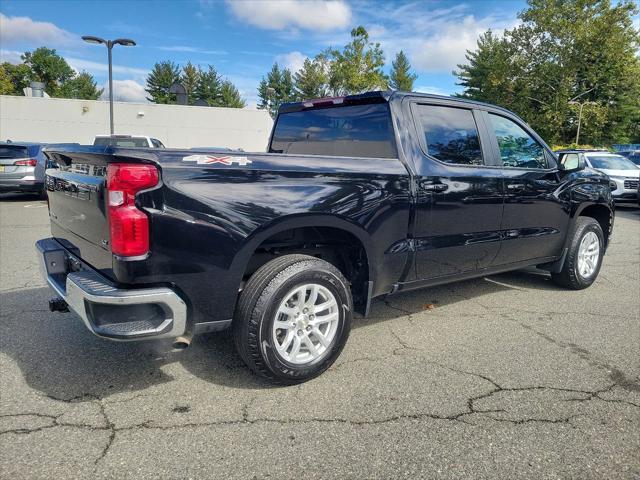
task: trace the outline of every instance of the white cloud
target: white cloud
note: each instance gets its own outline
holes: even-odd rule
[[[21,58],[22,52],[11,50],[0,49],[0,62],[7,62],[13,64],[18,64],[23,62]]]
[[[65,57],[65,59],[69,64],[73,68],[77,71],[86,71],[90,73],[102,72],[108,72],[108,65],[106,61],[104,63],[91,61],[72,57]],[[120,65],[113,65],[113,72],[115,73],[131,75],[142,77],[146,77],[149,72],[148,70]]]
[[[317,0],[300,1],[292,0],[253,0],[239,1],[227,0],[227,4],[232,13],[241,20],[261,28],[273,30],[282,30],[288,28],[326,31],[350,27],[352,16],[351,8],[344,0],[331,0],[327,1]]]
[[[449,73],[457,68],[457,64],[464,63],[466,50],[475,50],[478,36],[490,28],[499,35],[507,28],[513,28],[518,22],[516,18],[517,12],[506,9],[495,14],[477,17],[469,13],[469,5],[458,4],[448,8],[433,8],[433,3],[419,2],[398,6],[392,3],[380,5],[376,8],[367,9],[367,21],[365,25],[372,41],[381,43],[389,64],[398,50],[403,50],[408,56],[414,69],[419,72],[440,73]]]
[[[426,38],[417,40],[413,46],[409,49],[409,53],[416,68],[426,71],[448,73],[457,68],[457,64],[466,63],[465,55],[467,50],[474,50],[479,36],[492,26],[487,19],[477,19],[471,15],[466,17],[459,23],[446,23],[433,35]],[[495,32],[500,33],[502,29],[494,28]]]
[[[276,56],[276,61],[281,65],[285,67],[294,73],[301,69],[305,60],[307,57],[298,51],[293,51],[285,54],[281,54]]]
[[[433,94],[437,95],[450,96],[453,92],[442,88],[428,85],[426,86],[420,86],[414,87],[414,92]]]
[[[129,102],[136,102],[149,103],[146,99],[147,94],[144,89],[144,86],[134,80],[113,80],[114,88],[114,101]],[[108,81],[102,87],[104,90],[100,100],[108,100],[109,96],[109,90]]]
[[[196,47],[184,46],[162,46],[157,48],[164,51],[173,52],[178,52],[195,53],[211,55],[227,55],[228,52],[224,50],[212,50],[204,49]]]
[[[81,43],[81,39],[76,35],[64,30],[49,22],[35,21],[28,17],[20,17],[14,16],[10,17],[0,13],[0,44],[5,45],[27,45],[40,46],[44,45],[51,47],[68,46]]]

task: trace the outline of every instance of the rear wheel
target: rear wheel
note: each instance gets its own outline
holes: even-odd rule
[[[234,320],[234,339],[237,350],[245,363],[256,373],[276,383],[287,384],[301,383],[322,373],[336,360],[345,344],[350,331],[352,312],[352,299],[348,283],[339,270],[327,262],[307,255],[287,255],[268,262],[254,273],[247,283],[240,297]]]
[[[591,285],[596,279],[601,267],[604,250],[604,236],[601,227],[595,219],[588,217],[579,217],[576,222],[562,271],[558,273],[552,273],[552,278],[554,282],[561,286],[572,289],[584,289]]]

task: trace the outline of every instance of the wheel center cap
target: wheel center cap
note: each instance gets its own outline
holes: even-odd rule
[[[297,327],[300,329],[304,329],[308,326],[309,322],[308,316],[306,315],[301,315],[297,322]]]

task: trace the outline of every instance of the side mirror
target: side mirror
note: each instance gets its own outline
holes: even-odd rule
[[[584,162],[580,159],[580,155],[576,153],[564,153],[559,155],[559,170],[564,171],[576,171],[581,170],[585,168]]]

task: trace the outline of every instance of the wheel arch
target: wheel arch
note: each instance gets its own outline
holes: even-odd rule
[[[590,217],[597,221],[603,232],[605,240],[605,248],[608,246],[610,237],[612,233],[614,218],[615,217],[614,212],[609,206],[603,203],[590,203],[588,204],[581,205],[574,215],[573,222],[574,226],[578,217]]]
[[[256,230],[246,239],[238,253],[234,258],[231,271],[237,274],[237,282],[239,286],[251,268],[251,261],[256,253],[265,243],[279,235],[292,231],[298,231],[306,229],[316,229],[324,231],[330,230],[340,232],[357,244],[352,246],[362,250],[366,264],[365,268],[367,285],[364,302],[368,308],[370,300],[371,282],[375,281],[377,272],[372,254],[373,250],[371,237],[361,226],[343,218],[332,215],[321,214],[315,215],[304,214],[282,217]],[[347,272],[343,272],[347,278]]]

